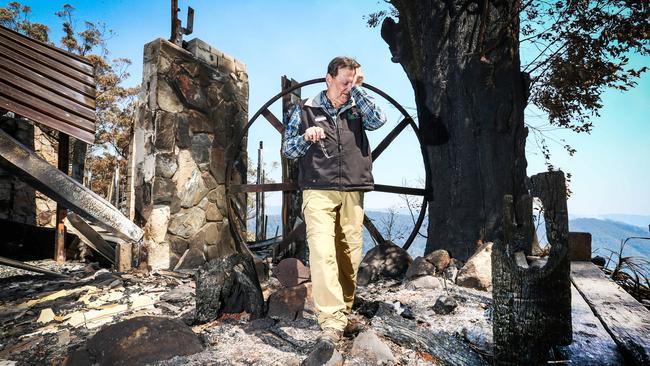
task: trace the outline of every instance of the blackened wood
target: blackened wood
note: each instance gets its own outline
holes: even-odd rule
[[[408,187],[394,186],[378,184],[374,184],[374,190],[379,192],[394,193],[399,194],[410,195],[425,196],[427,193],[425,189],[416,188]]]
[[[54,258],[57,262],[63,262],[66,260],[65,241],[66,230],[65,223],[67,212],[66,208],[57,202],[56,211],[55,251]],[[58,168],[63,174],[68,175],[69,167],[69,136],[59,132],[58,141],[58,163],[57,161]]]
[[[67,216],[67,219],[82,242],[102,256],[107,259],[110,263],[115,264],[116,250],[109,244],[106,241],[101,235],[80,217],[71,211]]]
[[[291,191],[283,191],[282,196],[282,213],[283,237],[287,237],[293,230],[299,220],[302,221],[302,192],[299,190]],[[297,88],[282,97],[282,116],[283,126],[288,123],[291,114],[299,101],[301,97],[301,89]],[[298,183],[299,167],[297,159],[288,159],[281,153],[282,177],[282,181],[288,183]],[[304,261],[307,259],[307,244],[304,235],[297,238],[287,251],[288,255]],[[281,81],[281,89],[286,90],[298,84],[296,80],[290,79],[286,76],[282,76]],[[284,146],[284,132],[282,135],[282,146]]]
[[[298,188],[297,184],[289,182],[285,183],[277,183],[255,184],[231,184],[228,188],[230,193],[235,194],[233,193],[256,192],[261,192],[284,191],[297,190]]]
[[[631,365],[650,365],[650,311],[610,279],[598,268],[590,262],[571,262],[571,280],[577,289],[619,347],[627,363]]]
[[[379,304],[379,308],[372,320],[372,327],[378,331],[381,335],[406,348],[411,349],[430,354],[435,359],[436,364],[445,365],[456,365],[460,366],[471,365],[490,365],[487,361],[467,344],[454,334],[436,329],[419,328],[415,322],[403,318],[397,315],[385,304]]]
[[[50,276],[57,277],[68,278],[69,276],[59,273],[51,271],[44,269],[18,261],[4,257],[0,257],[0,264],[29,271],[39,273],[45,274]]]
[[[83,184],[85,168],[85,163],[87,148],[87,144],[80,140],[76,139],[74,142],[73,147],[72,159],[71,176],[73,179]]]
[[[569,275],[569,264],[567,256],[568,244],[568,216],[566,202],[566,188],[563,172],[548,172],[536,175],[531,178],[532,185],[531,194],[540,198],[544,207],[544,214],[548,239],[551,246],[551,252],[545,265],[524,267],[517,264],[517,256],[522,257],[525,252],[530,249],[532,238],[530,227],[532,220],[527,215],[532,216],[532,197],[527,195],[520,197],[515,204],[511,196],[504,196],[504,239],[495,241],[492,254],[493,300],[493,334],[495,346],[495,365],[545,365],[551,346],[570,344],[572,339],[571,316],[571,295]]]

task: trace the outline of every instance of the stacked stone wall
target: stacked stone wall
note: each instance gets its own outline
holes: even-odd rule
[[[145,45],[142,102],[134,128],[134,138],[131,146],[129,206],[133,219],[144,226],[146,261],[153,268],[195,267],[207,260],[236,252],[227,217],[225,190],[225,171],[228,160],[237,155],[233,147],[247,121],[248,81],[245,65],[198,39],[190,41],[185,50],[163,39],[158,39]],[[245,181],[245,142],[242,147],[241,170],[235,173],[236,181]]]

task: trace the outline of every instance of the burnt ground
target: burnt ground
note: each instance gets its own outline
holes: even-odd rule
[[[227,315],[206,324],[194,324],[195,302],[194,298],[195,284],[192,274],[167,271],[117,273],[82,263],[57,264],[52,261],[39,261],[31,263],[70,275],[69,279],[54,279],[0,266],[0,365],[28,365],[61,364],[72,351],[80,347],[101,328],[122,320],[145,315],[175,318],[183,321],[199,336],[205,348],[202,352],[189,356],[180,356],[158,363],[162,365],[297,365],[306,358],[320,333],[315,317],[310,309],[304,310],[302,318],[293,321],[267,318],[251,320],[246,313]],[[367,302],[378,301],[390,304],[416,322],[420,328],[434,332],[441,331],[465,342],[481,354],[491,354],[491,293],[446,284],[440,288],[410,290],[401,281],[377,282],[359,290],[357,294]],[[398,345],[389,338],[377,332],[396,358],[394,364],[413,365],[430,365],[437,364],[434,358],[407,345]],[[373,364],[365,355],[352,352],[353,340],[346,338],[337,344],[346,365],[360,365]],[[447,294],[452,295],[459,304],[449,315],[439,315],[432,309],[437,298]],[[273,278],[262,285],[265,297],[282,286]],[[370,320],[359,316],[370,329],[374,328]]]

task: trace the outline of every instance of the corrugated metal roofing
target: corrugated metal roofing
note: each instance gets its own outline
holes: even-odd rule
[[[95,87],[93,66],[83,58],[42,42],[37,41],[0,26],[0,107],[89,143],[94,143],[95,127]]]

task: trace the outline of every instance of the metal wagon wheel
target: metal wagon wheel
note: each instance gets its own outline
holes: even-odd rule
[[[246,171],[245,167],[237,166],[242,163],[242,144],[251,126],[260,116],[264,116],[267,121],[282,135],[284,131],[284,124],[267,109],[279,99],[297,89],[310,85],[325,82],[325,78],[317,78],[297,84],[285,89],[267,101],[252,117],[244,127],[238,140],[231,151],[237,152],[233,159],[229,160],[226,170],[226,197],[228,217],[231,231],[240,248],[248,248],[249,243],[245,240],[246,217],[240,214],[245,211],[246,202],[241,202],[242,194],[279,191],[298,191],[298,186],[296,182],[289,182],[262,184],[243,184],[233,181],[233,175],[236,170]],[[377,159],[397,136],[408,126],[412,128],[421,146],[421,138],[419,129],[407,111],[389,95],[370,84],[364,83],[363,86],[379,95],[391,104],[402,114],[403,118],[397,125],[377,146],[372,152],[372,159],[374,163]],[[425,217],[429,195],[426,189],[375,184],[375,191],[390,193],[422,196],[423,198],[419,214],[413,229],[403,245],[403,249],[408,249],[418,234]],[[281,247],[286,246],[295,241],[300,232],[304,231],[304,222],[297,226],[276,245]],[[364,225],[376,242],[381,244],[386,241],[368,217],[364,215]],[[423,161],[425,168],[428,160],[427,154],[422,153]]]

